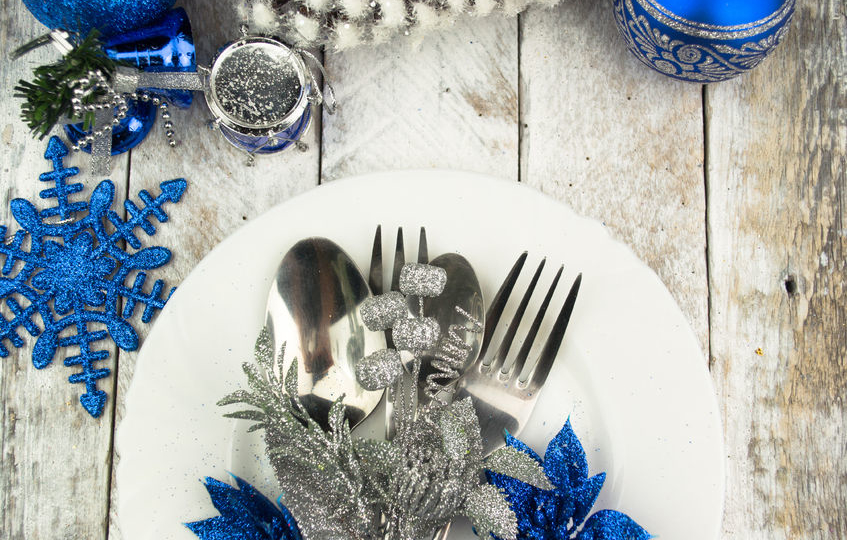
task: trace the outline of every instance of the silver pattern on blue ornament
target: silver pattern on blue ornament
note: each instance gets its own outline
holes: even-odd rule
[[[700,83],[720,82],[735,77],[755,67],[777,47],[787,34],[795,6],[795,0],[734,0],[727,2],[717,2],[711,0],[614,0],[614,13],[618,27],[630,50],[642,63],[663,74],[679,80]]]

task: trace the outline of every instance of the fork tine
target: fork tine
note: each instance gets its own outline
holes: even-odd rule
[[[399,226],[397,234],[392,277],[390,290],[395,291],[399,290],[399,283],[401,270],[405,263],[405,257],[403,233],[403,228]]]
[[[514,362],[514,367],[511,371],[513,379],[519,377],[524,367],[525,363],[536,337],[540,327],[563,271],[563,264],[558,270],[538,311],[530,329],[529,330],[522,346]]]
[[[495,329],[503,312],[509,297],[518,279],[518,277],[527,258],[528,252],[523,252],[518,258],[507,276],[496,293],[486,314],[483,338],[478,356],[478,362],[483,361]]]
[[[399,290],[399,285],[400,273],[405,262],[405,251],[404,247],[403,230],[400,226],[397,233],[392,276],[391,283],[389,290],[391,291],[395,291]],[[386,344],[388,348],[393,348],[394,346],[393,338],[390,330],[385,330]]]
[[[570,320],[580,286],[582,277],[581,272],[574,281],[563,306],[555,322],[552,330],[539,357],[536,365],[528,376],[528,383],[529,391],[534,393],[544,385],[555,360]]]
[[[492,372],[497,368],[501,368],[505,374],[505,360],[512,345],[529,302],[545,265],[547,259],[542,259],[530,282],[512,319],[504,336],[500,346],[489,368]]]
[[[382,252],[381,225],[378,225],[376,229],[372,251],[368,282],[372,293],[376,295],[382,294],[383,290],[383,275]]]
[[[429,262],[428,253],[428,249],[426,233],[425,227],[421,227],[420,231],[419,242],[418,257],[417,262],[421,264],[425,264]]]

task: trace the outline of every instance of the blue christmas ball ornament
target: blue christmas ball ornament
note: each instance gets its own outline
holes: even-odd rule
[[[105,38],[132,30],[151,23],[160,17],[173,5],[175,0],[23,0],[24,4],[41,23],[52,29],[62,29],[85,35],[93,28],[97,28]]]
[[[752,69],[777,47],[787,33],[795,6],[795,0],[613,0],[614,12],[619,29],[632,53],[643,63],[655,70],[679,80],[701,83],[717,82],[729,79]]]
[[[194,44],[188,15],[181,7],[167,12],[154,24],[107,39],[104,44],[104,51],[112,59],[149,72],[192,72],[197,70]],[[112,131],[111,155],[116,155],[132,149],[144,139],[154,124],[158,108],[148,102],[130,99],[126,117]],[[142,89],[157,94],[172,104],[186,109],[192,103],[192,92],[183,90]],[[72,143],[77,144],[90,132],[83,129],[83,123],[65,125],[64,129]],[[91,146],[84,146],[82,151],[91,152]]]

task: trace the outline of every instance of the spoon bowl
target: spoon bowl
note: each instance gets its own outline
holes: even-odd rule
[[[367,330],[359,314],[359,305],[371,295],[367,282],[352,260],[337,244],[325,238],[307,238],[296,243],[285,255],[279,265],[269,292],[266,313],[266,324],[272,336],[276,355],[280,355],[280,348],[285,344],[285,356],[280,362],[284,374],[294,359],[298,358],[298,394],[310,415],[326,429],[329,410],[333,402],[342,396],[351,429],[367,417],[380,401],[383,391],[367,391],[359,384],[355,375],[355,364],[369,354],[386,346],[384,334]]]

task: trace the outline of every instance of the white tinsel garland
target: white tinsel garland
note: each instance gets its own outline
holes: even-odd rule
[[[400,35],[420,37],[431,31],[454,23],[462,16],[484,17],[497,12],[506,16],[514,16],[533,5],[552,7],[561,0],[287,0],[240,0],[238,7],[239,16],[256,32],[279,35],[289,42],[301,47],[316,47],[325,46],[337,51],[353,48],[361,45],[381,43]]]

